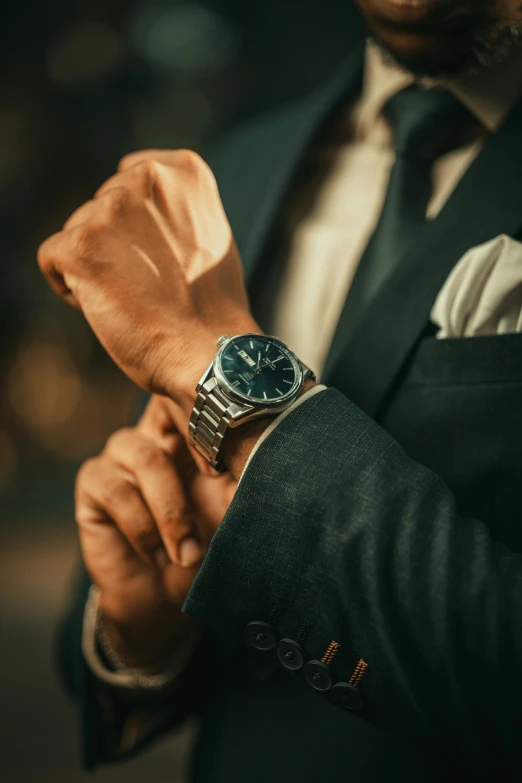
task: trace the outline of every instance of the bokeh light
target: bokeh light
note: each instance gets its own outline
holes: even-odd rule
[[[81,20],[62,31],[50,44],[47,54],[47,73],[54,82],[77,89],[83,85],[110,75],[122,64],[124,48],[121,36],[107,25],[95,21]]]
[[[146,59],[160,68],[170,69],[188,74],[208,74],[221,68],[230,62],[238,51],[240,37],[222,15],[207,6],[197,2],[180,2],[178,3],[149,3],[139,6],[132,25],[132,40],[136,49]]]

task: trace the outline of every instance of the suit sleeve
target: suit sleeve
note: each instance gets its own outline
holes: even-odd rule
[[[213,668],[218,665],[219,652],[210,629],[206,629],[201,640],[184,670],[172,685],[155,694],[133,698],[134,694],[124,695],[117,689],[100,682],[92,673],[82,653],[82,633],[85,607],[91,582],[83,566],[78,575],[73,602],[59,630],[58,645],[59,674],[66,688],[78,704],[80,716],[80,741],[83,768],[90,770],[102,764],[124,760],[133,756],[161,735],[178,727],[191,715],[202,712]]]
[[[258,450],[244,474],[232,504],[212,543],[183,609],[220,633],[241,640],[250,622],[268,623],[277,644],[282,639],[301,642],[304,665],[300,672],[287,675],[302,677],[304,687],[324,688],[316,696],[330,700],[333,709],[358,708],[356,714],[381,727],[421,741],[446,736],[471,749],[499,738],[510,743],[518,741],[522,715],[522,556],[493,541],[482,521],[459,517],[451,490],[427,468],[409,458],[397,442],[336,390],[330,389],[308,400],[283,421]],[[325,668],[333,686],[324,685]]]

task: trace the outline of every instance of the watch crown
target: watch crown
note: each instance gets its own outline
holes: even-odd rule
[[[222,335],[217,341],[217,346],[220,347],[226,343],[230,339],[228,335]]]

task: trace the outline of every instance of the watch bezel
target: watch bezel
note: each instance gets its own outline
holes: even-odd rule
[[[235,401],[246,405],[254,409],[258,408],[263,409],[276,409],[281,406],[285,407],[296,399],[303,385],[303,369],[296,355],[279,338],[269,335],[254,333],[245,333],[230,337],[218,350],[213,361],[213,372],[219,386],[228,397]],[[248,339],[251,338],[266,340],[276,344],[289,359],[295,371],[295,383],[286,395],[272,399],[261,399],[252,397],[235,390],[228,381],[221,369],[221,358],[223,354],[236,339]]]

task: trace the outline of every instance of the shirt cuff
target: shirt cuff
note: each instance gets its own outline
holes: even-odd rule
[[[100,616],[99,607],[99,589],[95,586],[91,586],[84,614],[82,636],[82,650],[85,660],[91,671],[98,680],[117,689],[122,693],[137,697],[148,695],[162,690],[176,681],[183,671],[195,648],[196,642],[192,637],[186,644],[182,645],[174,660],[165,671],[153,674],[145,674],[139,671],[120,665],[114,670],[110,668],[103,659],[99,649]]]
[[[326,390],[328,388],[323,384],[318,384],[310,389],[302,395],[291,405],[279,415],[275,418],[262,434],[256,443],[247,460],[239,481],[241,481],[253,457],[262,444],[274,431],[280,423],[303,403],[314,395]]]

